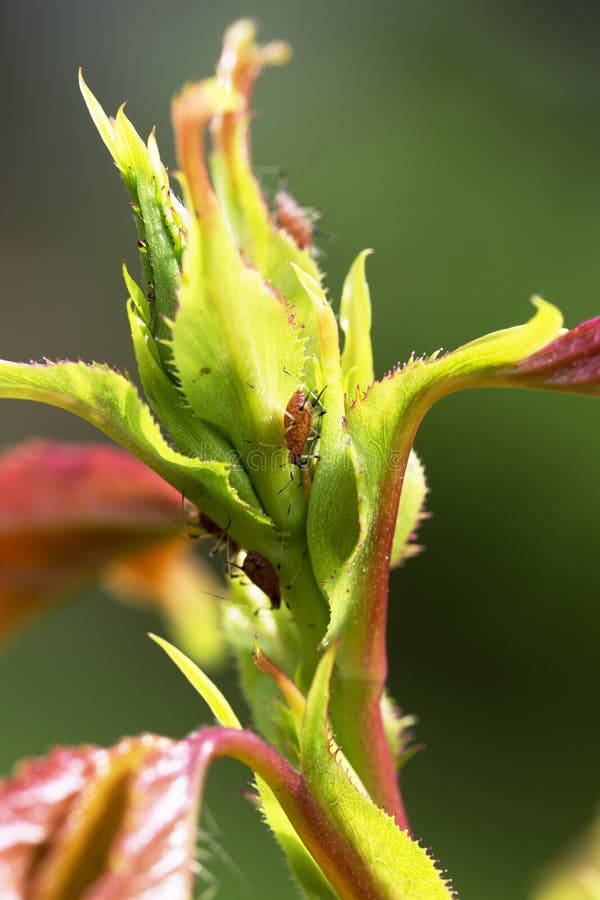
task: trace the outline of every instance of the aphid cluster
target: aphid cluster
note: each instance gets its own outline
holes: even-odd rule
[[[272,609],[279,609],[281,605],[281,596],[278,576],[273,566],[269,561],[256,551],[252,550],[247,551],[241,566],[233,561],[240,552],[240,546],[228,533],[227,529],[222,528],[186,498],[183,498],[183,513],[186,526],[195,531],[190,531],[190,536],[196,538],[211,536],[215,538],[215,544],[209,554],[213,556],[225,549],[227,557],[227,571],[230,576],[233,568],[240,569],[248,579],[270,599]]]
[[[234,560],[242,551],[239,545],[228,533],[229,524],[224,529],[211,519],[195,505],[182,497],[182,515],[191,537],[211,536],[215,538],[215,544],[210,552],[211,556],[225,549],[227,556],[227,572],[232,578],[232,569],[238,569],[269,598],[273,610],[281,607],[281,592],[278,572],[271,562],[254,549],[246,551],[241,566]],[[284,446],[288,453],[288,461],[291,466],[290,484],[294,477],[294,467],[303,470],[307,470],[312,461],[320,458],[314,453],[321,433],[314,426],[315,417],[320,418],[325,412],[320,401],[325,388],[317,395],[313,394],[310,400],[308,390],[298,388],[292,395],[283,414],[283,434]]]

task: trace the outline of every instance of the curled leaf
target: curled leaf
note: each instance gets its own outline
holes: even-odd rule
[[[198,746],[188,741],[177,742],[144,734],[137,738],[125,739],[109,750],[93,747],[54,750],[46,759],[23,764],[15,775],[0,784],[0,880],[5,900],[21,900],[24,896],[53,900],[85,895],[88,900],[124,900],[145,896],[167,896],[173,900],[189,900],[193,879],[199,787]]]
[[[560,336],[537,352],[518,361],[513,374],[516,383],[524,387],[534,387],[588,394],[600,394],[600,317],[596,317],[581,324]]]

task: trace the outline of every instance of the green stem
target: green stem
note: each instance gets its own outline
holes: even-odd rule
[[[303,554],[295,555],[282,573],[284,579],[282,586],[284,599],[292,610],[302,646],[302,658],[299,682],[300,689],[305,693],[310,686],[319,658],[318,647],[324,636],[328,625],[329,613],[326,601],[319,587],[310,564],[307,548]],[[287,572],[291,573],[291,581],[286,585],[285,578]]]

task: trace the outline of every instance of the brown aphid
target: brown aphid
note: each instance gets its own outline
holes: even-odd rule
[[[289,462],[293,465],[306,468],[308,461],[305,452],[306,445],[312,429],[314,410],[311,402],[302,390],[298,389],[294,393],[287,405],[284,415],[284,440],[288,453]]]
[[[281,596],[278,576],[272,564],[259,553],[253,550],[247,552],[242,566],[242,570],[252,583],[260,589],[270,600],[272,609],[279,609],[281,605]]]
[[[284,190],[279,190],[274,197],[275,215],[280,226],[294,241],[300,249],[306,249],[312,245],[314,233],[313,223],[309,214],[299,206],[297,202],[290,193]]]
[[[228,535],[227,530],[222,528],[195,505],[183,496],[183,513],[185,524],[193,528],[198,530],[201,534],[190,535],[195,537],[208,536],[212,536],[216,538],[216,545],[211,552],[212,555],[227,546],[229,552],[237,553],[239,549],[239,545]]]

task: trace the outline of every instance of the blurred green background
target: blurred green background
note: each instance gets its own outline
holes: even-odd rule
[[[124,189],[84,109],[76,84],[76,67],[83,63],[89,84],[109,111],[127,98],[129,115],[143,133],[156,124],[165,160],[174,160],[169,125],[169,99],[185,80],[211,73],[224,27],[242,14],[257,17],[263,38],[287,37],[296,49],[292,65],[265,75],[256,97],[255,160],[259,165],[284,167],[298,200],[322,209],[324,263],[332,296],[338,297],[344,272],[361,247],[376,248],[369,264],[378,372],[416,352],[447,348],[530,316],[529,295],[538,292],[564,309],[569,326],[600,312],[600,6],[574,2],[317,2],[149,0],[36,2],[6,7],[0,41],[3,188],[0,214],[2,285],[0,356],[13,359],[80,357],[132,367],[119,263],[136,260],[135,236]],[[526,897],[546,862],[590,819],[600,799],[598,687],[600,484],[600,404],[592,399],[545,394],[492,391],[460,394],[433,409],[416,442],[428,469],[434,518],[421,530],[428,551],[393,576],[389,641],[393,693],[405,709],[419,716],[418,737],[427,747],[405,770],[403,784],[414,829],[448,869],[463,900],[519,900]],[[145,729],[181,736],[207,716],[201,702],[144,633],[159,626],[149,615],[120,607],[93,589],[22,636],[0,657],[0,771],[8,771],[17,757],[43,752],[55,742],[110,741]],[[237,795],[249,776],[233,764],[219,763],[212,772],[208,794],[214,850],[207,866],[221,883],[221,898],[293,897],[285,869],[250,806]],[[66,414],[24,403],[2,402],[2,447],[31,435],[96,440],[93,430]],[[232,675],[223,684],[238,698]]]

